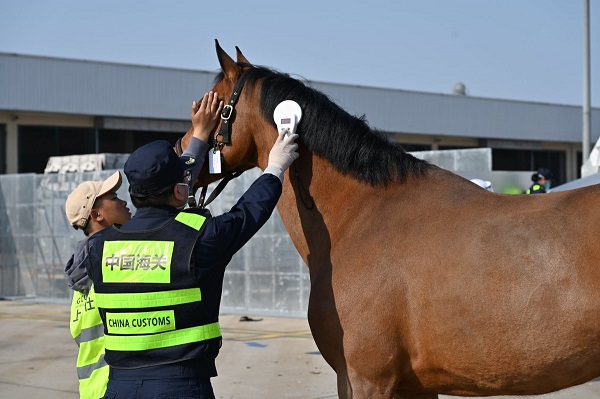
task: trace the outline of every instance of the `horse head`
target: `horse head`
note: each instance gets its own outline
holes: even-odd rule
[[[220,124],[211,138],[210,144],[214,152],[221,151],[223,174],[210,174],[205,165],[196,183],[197,187],[213,182],[233,173],[239,173],[257,166],[263,169],[267,166],[269,152],[277,137],[277,129],[273,119],[273,113],[277,105],[285,100],[294,100],[300,105],[303,115],[296,132],[300,137],[298,141],[305,168],[312,168],[310,161],[313,154],[340,173],[372,186],[385,186],[412,174],[420,175],[426,163],[407,154],[401,146],[389,142],[383,133],[370,128],[364,117],[353,116],[329,99],[327,95],[288,75],[268,68],[251,64],[236,46],[237,60],[232,59],[215,40],[217,55],[222,71],[217,75],[213,89],[225,103]],[[181,143],[185,144],[192,132],[188,132]],[[295,162],[299,168],[301,162]]]
[[[236,45],[237,60],[235,61],[222,49],[217,40],[215,40],[217,56],[222,70],[215,79],[215,84],[211,91],[216,92],[225,105],[221,117],[221,122],[216,128],[209,143],[213,152],[220,152],[222,159],[222,174],[209,174],[207,166],[203,167],[195,186],[205,185],[235,172],[239,173],[257,166],[265,169],[268,158],[268,153],[260,153],[256,141],[259,136],[256,132],[273,132],[267,136],[272,137],[272,145],[275,141],[277,135],[275,125],[262,116],[259,109],[256,105],[260,95],[259,88],[255,81],[245,84],[247,74],[253,67]]]

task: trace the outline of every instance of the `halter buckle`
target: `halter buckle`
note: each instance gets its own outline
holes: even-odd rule
[[[233,112],[233,106],[228,104],[226,105],[224,105],[224,106],[221,113],[221,119],[225,121],[229,120]]]

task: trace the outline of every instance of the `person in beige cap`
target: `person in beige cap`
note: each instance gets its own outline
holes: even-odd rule
[[[87,237],[103,229],[114,224],[121,225],[128,221],[131,217],[131,213],[127,207],[127,202],[119,199],[116,192],[122,183],[121,173],[117,171],[104,181],[87,181],[80,184],[68,197],[65,205],[67,218],[72,226],[76,229],[81,229]]]
[[[127,206],[127,202],[118,198],[117,191],[122,183],[122,175],[117,171],[104,181],[87,181],[82,183],[68,196],[65,206],[66,215],[69,222],[74,228],[82,230],[86,238],[78,243],[75,251],[69,260],[65,269],[67,283],[74,291],[71,309],[70,329],[72,335],[79,347],[77,362],[77,372],[79,380],[80,398],[99,398],[104,395],[108,380],[109,368],[104,359],[104,336],[101,317],[95,304],[95,294],[91,280],[87,274],[85,265],[88,260],[88,238],[97,232],[114,224],[121,225],[130,220],[131,214]]]

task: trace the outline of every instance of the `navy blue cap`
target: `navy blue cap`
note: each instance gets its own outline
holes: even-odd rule
[[[552,172],[550,169],[542,167],[538,169],[537,174],[538,174],[540,178],[544,178],[548,180],[552,180],[554,177]]]
[[[165,189],[170,187],[183,180],[185,170],[196,166],[197,160],[191,157],[178,157],[169,141],[163,140],[158,140],[149,143],[135,150],[128,158],[124,166],[124,171],[129,183],[129,191],[131,196],[138,197],[145,197],[162,193]]]

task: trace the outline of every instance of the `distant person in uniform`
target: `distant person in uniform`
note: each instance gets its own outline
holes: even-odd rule
[[[547,168],[539,168],[538,171],[533,174],[531,178],[533,182],[532,186],[527,190],[526,194],[534,194],[547,193],[551,186],[552,182],[554,178],[553,174],[551,170]]]

